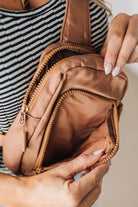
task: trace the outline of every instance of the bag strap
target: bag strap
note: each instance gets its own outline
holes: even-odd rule
[[[24,10],[29,10],[30,6],[29,5],[29,0],[21,0],[22,6]]]
[[[89,0],[66,0],[66,9],[61,33],[60,42],[67,43],[67,42],[80,44],[90,46],[91,44],[91,34],[90,17],[89,4]]]

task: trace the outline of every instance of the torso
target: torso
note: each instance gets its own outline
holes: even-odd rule
[[[0,8],[8,9],[9,10],[18,11],[23,10],[22,4],[22,0],[0,0]],[[49,2],[51,0],[38,0],[40,1],[36,0],[27,0],[29,3],[31,9],[37,8]]]
[[[0,130],[6,133],[13,122],[19,111],[21,107],[24,95],[29,84],[37,68],[42,51],[50,44],[55,42],[59,42],[61,29],[65,11],[66,4],[66,0],[52,0],[39,7],[29,11],[15,11],[0,9]],[[105,10],[101,8],[96,5],[90,0],[90,11],[91,19],[92,35],[92,39],[91,43],[98,53],[99,52],[105,40],[108,29],[108,18]],[[2,160],[0,157],[0,162],[1,170],[5,167]]]

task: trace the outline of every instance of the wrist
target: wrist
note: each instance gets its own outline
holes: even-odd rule
[[[21,178],[9,175],[2,173],[0,173],[0,204],[4,206],[8,206],[21,207],[26,205],[23,205],[24,199],[25,186],[23,180]]]
[[[27,206],[26,203],[27,184],[25,181],[25,178],[23,177],[15,177],[15,181],[16,185],[15,183],[16,188],[16,192],[15,192],[17,200],[16,201],[17,203],[15,204],[19,207],[22,207]]]
[[[34,199],[35,201],[35,196],[33,196],[33,194],[36,189],[38,184],[37,179],[34,179],[34,176],[29,176],[31,177],[19,177],[15,178],[17,179],[17,193],[19,200],[20,205],[17,206],[20,207],[30,207],[35,205]]]

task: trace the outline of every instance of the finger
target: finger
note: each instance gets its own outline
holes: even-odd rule
[[[108,37],[108,42],[106,50],[104,63],[105,73],[108,74],[112,71],[115,66],[117,61],[117,58],[121,48],[125,34],[127,27],[129,22],[130,16],[129,16],[125,14],[118,14],[113,20],[110,25]],[[121,28],[120,26],[121,24]]]
[[[109,163],[106,164],[98,166],[87,174],[79,179],[78,181],[75,181],[69,184],[71,185],[69,186],[70,190],[71,190],[75,192],[79,192],[81,196],[85,196],[95,188],[99,182],[108,171],[109,169]]]
[[[85,169],[83,173],[81,174],[81,178],[82,177],[89,173],[92,169],[90,168],[86,168],[88,169]]]
[[[115,68],[112,73],[113,76],[115,76],[119,74],[123,69],[125,65],[128,61],[129,58],[136,47],[138,40],[138,15],[133,15],[131,19],[130,20],[128,28],[126,34],[124,38],[123,43],[118,56],[117,59],[116,67]],[[133,55],[133,56],[136,55],[135,51]],[[138,57],[138,54],[137,55]]]
[[[89,168],[88,168],[85,170],[84,171],[81,175],[81,177],[85,176],[87,174],[94,169],[91,167]],[[109,161],[109,166],[111,166],[112,165],[112,161],[110,159]]]
[[[101,192],[102,184],[102,178],[99,182],[99,184],[91,191],[86,195],[80,203],[79,207],[90,207],[95,203],[99,196]]]
[[[75,175],[80,172],[86,169],[91,166],[92,166],[99,160],[103,153],[105,149],[99,149],[101,150],[97,150],[95,153],[91,154],[82,154],[76,158],[71,161],[67,162],[64,163],[59,166],[58,170],[59,170],[61,175],[65,178],[67,179],[72,177],[73,179],[74,175]]]
[[[137,44],[134,50],[130,56],[128,60],[128,63],[135,63],[133,62],[138,63],[138,44]]]

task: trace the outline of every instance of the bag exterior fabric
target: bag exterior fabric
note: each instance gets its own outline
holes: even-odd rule
[[[122,105],[121,101],[126,91],[128,83],[126,75],[122,72],[115,77],[105,75],[103,66],[104,58],[93,50],[90,45],[91,39],[91,34],[89,8],[89,1],[83,0],[66,0],[66,11],[62,28],[60,43],[50,45],[46,48],[41,57],[39,66],[27,90],[21,110],[4,138],[3,155],[5,164],[11,171],[17,175],[23,175],[25,176],[39,173],[52,168],[64,161],[70,160],[83,153],[92,153],[98,149],[103,148],[105,149],[102,157],[97,164],[102,164],[108,161],[114,156],[118,149],[119,145],[119,131],[118,122],[122,109]]]

